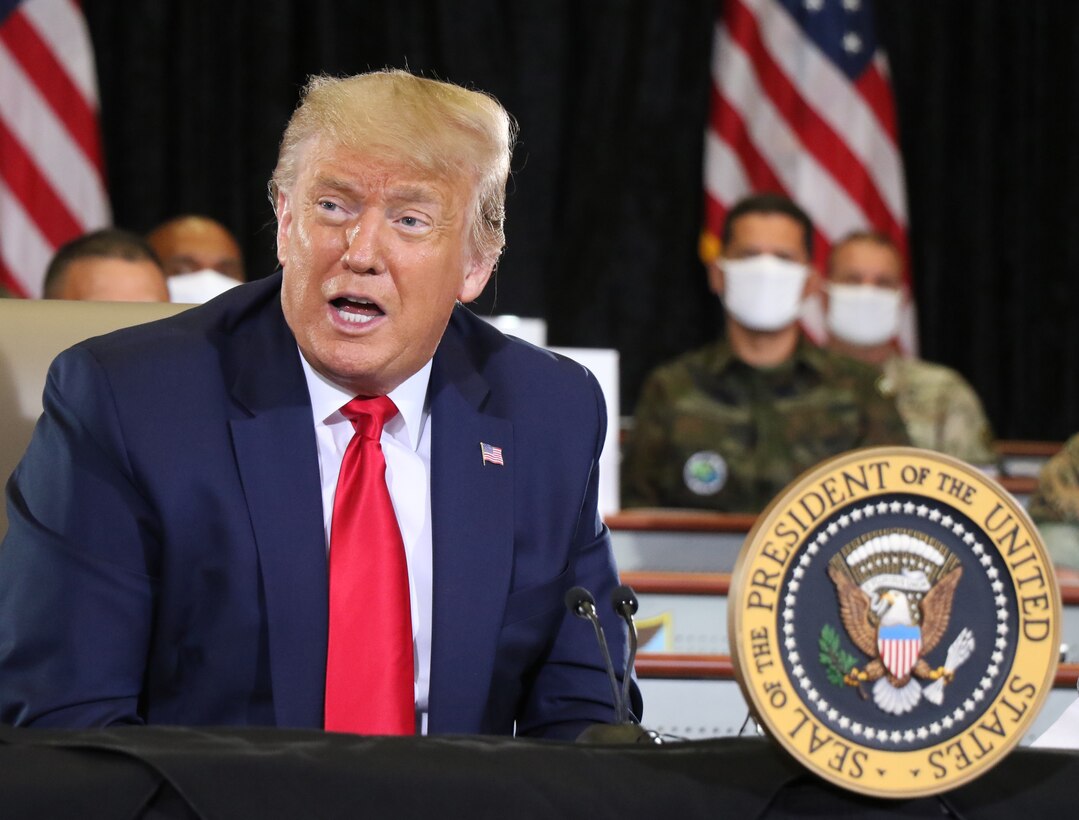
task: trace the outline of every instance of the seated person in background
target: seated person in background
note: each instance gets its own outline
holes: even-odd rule
[[[1038,487],[1029,500],[1028,510],[1046,543],[1051,557],[1060,575],[1079,580],[1079,433],[1067,440],[1062,450],[1047,462],[1040,473]]]
[[[890,238],[878,232],[855,232],[840,240],[830,251],[827,268],[826,311],[830,349],[873,365],[881,371],[880,387],[885,394],[893,396],[913,445],[942,452],[995,472],[999,461],[993,447],[993,433],[977,394],[958,372],[947,367],[900,354],[897,344],[901,312],[908,297],[903,281],[901,253]]]
[[[167,302],[169,297],[162,268],[150,246],[139,235],[119,229],[102,229],[77,238],[60,247],[46,269],[42,297],[49,299],[92,301]]]
[[[803,335],[797,321],[802,300],[815,284],[810,265],[813,228],[807,215],[791,200],[776,194],[757,194],[742,200],[729,211],[722,233],[722,255],[708,270],[710,288],[724,301],[727,336],[658,368],[645,380],[623,461],[623,506],[687,507],[726,512],[757,513],[796,476],[825,458],[861,446],[909,443],[893,402],[878,392],[874,368],[813,346]]]
[[[242,255],[236,239],[222,224],[208,217],[196,215],[185,215],[166,221],[150,232],[146,238],[161,260],[167,277],[171,301],[181,303],[202,303],[243,282],[244,274]]]

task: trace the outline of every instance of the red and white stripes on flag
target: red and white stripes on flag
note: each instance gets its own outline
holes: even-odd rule
[[[45,267],[58,246],[88,231],[110,224],[111,216],[105,185],[98,121],[98,97],[92,47],[81,7],[75,0],[0,0],[0,285],[17,296],[40,297]]]
[[[711,112],[705,147],[705,224],[701,255],[711,259],[718,251],[718,239],[726,213],[737,200],[750,193],[768,191],[785,193],[806,210],[816,226],[814,261],[821,267],[832,243],[852,230],[872,228],[890,235],[907,257],[907,217],[905,188],[886,58],[875,39],[870,0],[724,0],[713,43]],[[912,320],[899,340],[906,350],[915,346]],[[816,337],[823,331],[820,316],[807,318],[810,332]]]
[[[482,461],[483,465],[492,464],[500,466],[504,466],[503,453],[502,448],[491,445],[481,441],[481,449]]]

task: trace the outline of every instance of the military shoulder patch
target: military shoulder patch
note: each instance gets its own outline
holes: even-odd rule
[[[683,479],[686,486],[697,495],[713,495],[719,492],[725,484],[728,476],[728,470],[726,462],[720,454],[714,451],[700,451],[691,455],[687,460],[683,468]]]
[[[1059,655],[1060,601],[1052,564],[1036,529],[1013,497],[978,470],[958,460],[923,449],[888,447],[853,451],[820,464],[794,481],[759,517],[738,558],[729,594],[729,629],[738,679],[748,704],[771,736],[812,772],[844,788],[869,795],[902,798],[934,794],[951,789],[984,773],[1020,740],[1051,688]]]

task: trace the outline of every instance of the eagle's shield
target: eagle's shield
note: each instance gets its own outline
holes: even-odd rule
[[[907,677],[920,656],[922,644],[921,628],[919,626],[898,624],[881,627],[878,634],[877,643],[881,659],[884,665],[895,678],[901,680]]]

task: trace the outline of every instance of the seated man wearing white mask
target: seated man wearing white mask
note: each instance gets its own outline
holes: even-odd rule
[[[148,234],[147,240],[160,258],[167,277],[170,301],[177,303],[202,303],[244,282],[244,271],[241,251],[235,237],[220,223],[208,217],[196,215],[186,215],[171,219],[160,225]]]
[[[827,263],[827,323],[830,337],[829,348],[873,365],[882,372],[881,389],[894,398],[913,445],[944,452],[984,468],[995,469],[997,463],[992,431],[978,396],[960,374],[948,367],[901,355],[897,343],[900,319],[909,295],[904,287],[902,255],[891,239],[882,233],[863,231],[850,234],[834,245]]]
[[[658,368],[645,381],[623,462],[623,504],[627,507],[684,507],[726,512],[758,512],[802,471],[830,456],[862,446],[909,443],[894,403],[879,392],[874,368],[816,347],[803,336],[797,321],[802,301],[817,284],[810,266],[813,227],[805,212],[784,196],[763,193],[743,199],[729,211],[722,234],[722,256],[708,269],[710,287],[724,302],[727,336]]]

